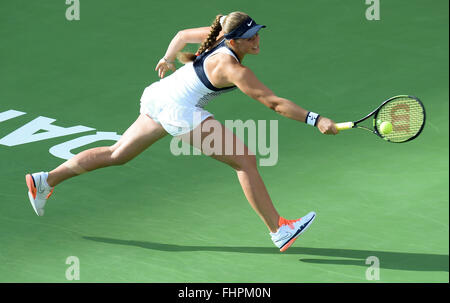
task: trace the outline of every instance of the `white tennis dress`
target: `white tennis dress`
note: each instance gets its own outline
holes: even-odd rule
[[[225,53],[231,55],[239,62],[238,58],[234,51],[227,47],[224,39],[216,47],[198,56],[194,61],[186,64],[167,77],[146,87],[141,98],[141,107],[140,112],[149,116],[155,121],[161,124],[166,131],[173,136],[180,135],[189,132],[197,126],[204,120],[213,115],[203,108],[209,101],[223,93],[236,89],[236,86],[221,88],[217,88],[212,85],[204,68],[206,60],[213,55],[217,53]]]

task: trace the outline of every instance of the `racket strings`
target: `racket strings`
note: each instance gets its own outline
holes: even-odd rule
[[[386,121],[392,123],[392,131],[388,134],[382,134],[383,137],[392,142],[404,142],[414,137],[421,131],[425,118],[424,110],[420,102],[415,99],[408,97],[400,98],[387,103],[380,108],[376,117],[377,123]]]

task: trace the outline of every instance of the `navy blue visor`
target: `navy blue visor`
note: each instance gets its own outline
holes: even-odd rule
[[[265,28],[267,26],[263,25],[258,25],[252,18],[248,17],[245,21],[240,24],[239,26],[229,33],[225,34],[224,37],[228,40],[241,38],[246,39],[244,38],[249,38],[255,35],[261,28]]]

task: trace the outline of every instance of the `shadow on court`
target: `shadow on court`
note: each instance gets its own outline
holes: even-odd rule
[[[98,237],[89,237],[85,236],[84,239],[92,241],[105,243],[140,247],[146,249],[170,252],[203,251],[218,252],[247,253],[253,254],[304,255],[323,256],[327,257],[346,258],[348,259],[299,259],[300,262],[323,264],[368,266],[364,261],[370,256],[376,256],[380,261],[380,268],[400,270],[421,271],[449,271],[449,255],[425,254],[362,250],[323,248],[291,247],[285,253],[280,253],[276,247],[238,247],[216,246],[192,246],[128,240]]]

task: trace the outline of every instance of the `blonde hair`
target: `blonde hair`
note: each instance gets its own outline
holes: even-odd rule
[[[181,52],[177,54],[177,58],[181,63],[185,64],[189,62],[194,61],[196,57],[211,48],[217,41],[217,37],[222,29],[225,34],[232,31],[240,25],[243,21],[247,19],[248,15],[242,12],[233,12],[229,14],[224,18],[222,27],[220,20],[223,15],[220,14],[216,16],[211,26],[211,31],[207,38],[203,41],[198,50],[196,54],[192,53],[185,52]]]

